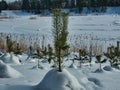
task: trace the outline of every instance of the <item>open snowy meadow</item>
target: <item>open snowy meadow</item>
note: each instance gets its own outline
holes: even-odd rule
[[[1,53],[0,60],[0,90],[120,90],[120,70],[119,68],[115,68],[110,66],[110,62],[108,61],[102,64],[102,71],[99,72],[99,63],[96,63],[96,59],[93,54],[91,65],[91,67],[88,62],[82,63],[82,66],[80,66],[80,62],[76,59],[73,64],[72,58],[73,60],[74,56],[78,56],[78,53],[74,52],[72,52],[73,49],[71,47],[71,51],[68,57],[63,57],[63,64],[62,64],[64,68],[63,72],[58,72],[53,68],[54,63],[53,61],[49,64],[47,60],[45,59],[32,58],[28,58],[29,56],[27,52],[23,53],[20,55],[16,55],[12,53],[7,53],[2,50],[0,52]],[[86,15],[88,14],[79,15],[69,16],[68,30],[69,32],[68,43],[72,46],[76,46],[75,50],[76,49],[80,47],[78,46],[82,44],[80,43],[84,43],[82,47],[89,44],[91,39],[93,44],[97,43],[98,47],[100,46],[101,47],[103,52],[107,51],[107,47],[110,45],[115,45],[116,47],[116,42],[120,40],[120,15],[118,14],[113,14],[100,15],[94,14]],[[19,37],[24,34],[24,37],[40,37],[44,35],[45,37],[45,45],[49,44],[53,45],[52,32],[51,30],[53,29],[52,24],[52,17],[50,16],[34,15],[25,13],[18,11],[3,11],[0,16],[0,33],[13,35],[12,38],[18,42],[19,42],[18,37]],[[34,42],[34,40],[30,39],[29,38],[28,44]],[[103,59],[106,59],[108,57],[102,56]],[[87,42],[82,42],[82,40],[84,40]],[[40,44],[41,41],[40,40],[38,44]],[[74,40],[72,38],[73,36]],[[48,76],[51,75],[51,77]]]

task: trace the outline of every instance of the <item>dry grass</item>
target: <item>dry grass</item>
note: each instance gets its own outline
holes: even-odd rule
[[[52,15],[47,14],[39,14],[36,16],[41,17],[48,17]]]
[[[5,19],[13,19],[15,17],[10,16],[0,15],[0,20]]]
[[[34,16],[33,16],[28,19],[32,20],[36,20],[38,18]]]
[[[39,36],[41,35],[36,35],[32,36],[34,35],[17,34],[12,34],[0,33],[0,49],[3,49],[7,51],[6,42],[6,38],[9,34],[11,36],[12,40],[13,41],[17,42],[13,45],[13,47],[15,51],[18,43],[19,45],[19,47],[21,50],[23,52],[29,49],[29,48],[31,45],[33,49],[36,50],[38,49],[41,50],[48,46],[49,43],[50,45],[50,46],[54,47],[53,44],[54,46],[52,38],[49,38],[52,36],[43,35]],[[69,36],[68,39],[68,43],[70,47],[68,52],[79,52],[80,49],[84,49],[87,53],[93,52],[91,53],[94,54],[101,54],[107,50],[108,45],[105,44],[107,43],[103,43],[104,41],[102,42],[98,40],[95,40],[93,36],[92,35],[88,36],[82,35],[71,35],[73,36]],[[92,47],[92,51],[91,50]],[[54,51],[54,48],[53,49]]]

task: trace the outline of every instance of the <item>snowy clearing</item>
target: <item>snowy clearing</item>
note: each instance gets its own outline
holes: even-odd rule
[[[102,72],[96,71],[99,67],[99,64],[94,62],[96,60],[93,56],[93,60],[91,68],[88,63],[86,63],[82,64],[82,68],[80,68],[80,63],[79,61],[75,61],[73,65],[72,60],[68,59],[69,60],[64,60],[63,64],[65,69],[62,73],[58,73],[55,69],[52,68],[53,62],[50,64],[45,60],[42,59],[30,58],[27,60],[28,55],[24,54],[17,56],[13,54],[9,54],[5,53],[4,54],[0,56],[0,90],[53,90],[119,90],[120,88],[120,79],[119,81],[120,75],[120,69],[118,69],[111,67],[110,66],[109,62],[102,64]],[[112,15],[113,14],[109,15],[89,15],[70,16],[69,18],[69,22],[68,27],[69,35],[81,35],[90,36],[90,35],[94,36],[94,39],[110,44],[116,44],[116,41],[120,41],[120,15],[116,14]],[[18,34],[18,35],[22,34],[35,36],[38,35],[43,35],[43,34],[50,38],[46,41],[49,41],[51,37],[52,21],[52,20],[51,16],[45,17],[44,17],[37,15],[33,15],[24,13],[24,15],[20,13],[22,12],[9,11],[5,11],[1,13],[0,24],[0,32],[10,34],[8,33],[14,34]],[[1,17],[3,16],[12,17],[12,18]],[[41,67],[37,67],[38,61],[40,66]],[[19,63],[19,58],[23,62]],[[3,78],[3,73],[5,77],[6,76],[7,77]],[[4,70],[4,73],[1,71]],[[71,57],[69,58],[72,58],[72,54]],[[42,86],[47,86],[45,87]]]
[[[108,42],[115,43],[115,42],[120,40],[120,15],[116,14],[110,14],[106,15],[94,15],[70,16],[69,18],[69,22],[68,26],[69,36],[80,35],[86,36],[90,36],[90,35],[94,37],[94,39],[101,41],[104,41],[106,43]],[[8,18],[0,19],[0,32],[5,33],[22,34],[34,36],[41,35],[39,36],[43,35],[47,36],[48,41],[50,41],[51,36],[52,24],[52,20],[51,16],[45,17],[44,16],[42,17],[39,15],[35,15],[23,13],[23,16],[21,13],[23,12],[13,11],[5,11],[1,14],[12,17],[14,18]]]

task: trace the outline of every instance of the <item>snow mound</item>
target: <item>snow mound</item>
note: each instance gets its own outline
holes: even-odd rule
[[[120,21],[118,20],[113,22],[114,24],[115,25],[116,25],[120,26]]]
[[[15,64],[20,65],[22,63],[19,62],[19,58],[13,54],[5,53],[5,54],[0,57],[0,58],[4,63]]]
[[[40,64],[38,65],[36,65],[31,68],[32,69],[36,69],[47,70],[47,68]]]
[[[30,63],[34,63],[38,60],[36,59],[28,58],[30,59],[26,60]]]
[[[0,60],[0,78],[18,78],[22,76],[23,75],[11,67],[7,65],[3,62]]]
[[[43,60],[40,62],[44,63],[48,63],[48,60]]]
[[[95,73],[104,73],[104,72],[103,68],[102,70],[98,69],[93,72]]]
[[[77,66],[73,63],[68,67],[71,68],[77,69]]]
[[[95,78],[91,78],[93,77],[89,78],[88,79],[88,80],[99,86],[102,86],[101,82],[97,79]]]
[[[110,66],[106,66],[102,68],[106,71],[113,71],[112,67]]]
[[[55,69],[53,69],[49,71],[44,78],[37,86],[37,90],[85,90],[85,88],[81,85],[79,83],[77,79],[66,70],[65,69],[61,72],[59,72]]]

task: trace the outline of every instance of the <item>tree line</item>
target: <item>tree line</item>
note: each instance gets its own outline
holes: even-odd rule
[[[79,13],[82,12],[83,8],[85,7],[87,8],[89,12],[104,12],[106,11],[106,7],[109,6],[120,6],[120,0],[20,0],[12,2],[7,3],[5,2],[7,1],[3,0],[0,3],[0,11],[5,9],[16,10],[16,9],[19,10],[27,11],[28,12],[41,13],[41,10],[47,10],[45,9],[49,10],[57,8],[70,9],[77,9],[77,10]]]

